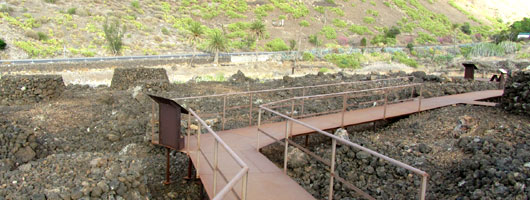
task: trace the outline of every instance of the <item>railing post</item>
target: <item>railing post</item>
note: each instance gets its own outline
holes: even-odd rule
[[[414,87],[411,87],[411,97],[410,97],[413,101],[414,93]]]
[[[196,177],[197,178],[201,177],[200,176],[199,174],[200,168],[200,153],[201,149],[200,144],[201,126],[201,123],[198,123],[197,138],[197,150],[196,154],[197,160]]]
[[[388,90],[385,89],[384,92],[385,92],[384,103],[384,108],[383,119],[387,120],[386,119],[387,108],[388,96]]]
[[[420,190],[420,194],[419,199],[421,200],[425,200],[426,198],[427,182],[428,177],[427,175],[423,175],[422,177],[422,181]]]
[[[348,94],[344,94],[343,96],[342,107],[341,124],[341,127],[344,128],[344,122],[346,107],[347,102],[345,101],[347,100],[346,95]]]
[[[222,129],[224,132],[225,128],[225,124],[226,118],[225,119],[226,112],[227,96],[225,96],[227,95],[223,96],[223,105],[222,120]]]
[[[300,116],[303,117],[304,115],[304,114],[305,98],[302,98],[301,107],[301,112]],[[302,97],[305,97],[306,91],[306,87],[303,87],[302,92]]]
[[[190,156],[190,146],[189,142],[190,144],[191,128],[191,114],[188,114],[187,129],[187,137],[186,141],[187,140],[186,144],[187,152],[188,156]]]
[[[155,128],[155,102],[152,102],[152,110],[151,125],[152,126],[151,129],[152,134],[151,135],[151,141],[154,142],[153,140],[154,138],[155,130],[154,126]]]
[[[291,120],[287,120],[286,122],[285,137],[285,143],[284,160],[284,173],[287,173],[287,169],[288,155],[288,140],[290,127],[290,123],[288,122]]]
[[[260,141],[260,132],[261,120],[262,110],[263,109],[259,108],[258,113],[258,123],[257,128],[258,126],[257,135],[257,139],[256,150],[259,151]]]
[[[330,174],[329,191],[328,200],[334,199],[333,198],[333,189],[334,183],[335,165],[336,147],[336,139],[333,138],[332,141],[332,153],[331,157]]]
[[[253,97],[252,93],[250,93],[250,97],[249,108],[249,126],[252,126],[252,117],[253,101]]]
[[[293,96],[293,99],[291,101],[291,115],[290,117],[294,119],[294,104],[295,106],[294,101],[295,101]],[[289,132],[293,133],[292,132],[293,126],[293,122],[289,120],[287,120],[291,123]]]
[[[213,187],[213,189],[214,197],[217,193],[217,180],[218,162],[218,149],[219,143],[216,138],[215,140],[214,147],[214,172],[213,183],[214,181]]]
[[[247,195],[247,191],[248,175],[248,170],[243,177],[242,180],[242,187],[241,198],[242,200],[246,200]]]
[[[421,110],[422,98],[422,93],[423,87],[422,89],[423,85],[420,85],[419,98],[418,108],[418,112],[422,111]]]

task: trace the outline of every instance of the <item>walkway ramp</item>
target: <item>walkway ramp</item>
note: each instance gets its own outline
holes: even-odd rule
[[[249,170],[247,194],[247,199],[254,200],[279,200],[283,199],[290,200],[298,199],[302,200],[315,199],[292,179],[288,175],[284,174],[282,169],[274,164],[257,150],[257,126],[248,127],[217,132],[218,134],[243,161],[248,164]],[[388,105],[386,109],[386,118],[398,117],[412,114],[418,112],[434,109],[457,104],[464,104],[468,102],[475,102],[479,100],[502,96],[503,90],[488,90],[483,91],[423,99],[421,101],[421,106],[418,110],[419,100],[405,102]],[[204,187],[209,197],[215,196],[213,189],[213,171],[202,154],[197,161],[197,138],[193,135],[189,140],[190,156],[195,167],[199,172]],[[383,113],[384,105],[369,108],[350,111],[345,112],[344,125],[355,125],[384,119]],[[333,129],[341,126],[341,113],[337,113],[301,119],[299,120],[322,130]],[[218,166],[229,181],[241,168],[231,160],[227,152],[219,151],[218,155],[219,161]],[[260,128],[265,130],[278,140],[284,139],[286,122],[278,122],[276,123],[262,124]],[[200,144],[205,156],[211,161],[213,160],[215,138],[210,134],[202,134],[200,138]],[[224,199],[240,199],[242,186],[240,180],[234,188]],[[292,135],[300,135],[310,133],[315,131],[294,123],[292,130]],[[275,140],[261,134],[259,148],[272,144]],[[220,177],[218,181],[217,190],[224,187],[227,183]]]

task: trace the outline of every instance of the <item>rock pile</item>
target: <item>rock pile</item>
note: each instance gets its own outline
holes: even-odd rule
[[[62,77],[59,75],[21,75],[13,76],[7,75],[9,76],[3,76],[0,80],[0,105],[17,105],[40,102],[44,100],[49,100],[60,96],[65,89],[65,86]]]
[[[519,72],[515,72],[512,77],[508,79],[502,99],[501,103],[504,109],[514,113],[526,115],[530,115],[530,71],[521,71]]]
[[[147,85],[152,88],[168,89],[169,85],[169,80],[165,69],[161,68],[118,68],[114,70],[113,77],[111,83],[111,88],[121,90],[126,90],[133,87],[140,85]]]
[[[16,126],[7,121],[0,119],[0,172],[8,171],[32,160],[38,155],[36,153],[38,145],[35,135],[27,132]]]
[[[143,162],[127,155],[106,154],[82,152],[83,153],[61,154],[53,154],[43,159],[22,165],[18,170],[2,173],[1,178],[0,196],[4,196],[7,199],[117,199],[147,199],[149,194],[145,179],[142,173]]]

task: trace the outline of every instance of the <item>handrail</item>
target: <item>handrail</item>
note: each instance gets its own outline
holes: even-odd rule
[[[334,83],[325,84],[310,86],[300,86],[296,87],[280,88],[273,89],[259,90],[240,92],[225,93],[221,94],[205,95],[201,96],[183,97],[171,99],[175,101],[182,100],[198,99],[203,98],[217,97],[230,96],[238,95],[255,94],[259,93],[272,92],[290,90],[313,88],[315,88],[332,86],[343,85],[352,84],[363,83],[372,82],[387,81],[404,79],[408,79],[414,76],[406,76],[402,77],[399,77],[384,79],[369,80],[357,81]]]
[[[218,200],[222,199],[228,192],[232,190],[236,183],[241,180],[242,182],[242,188],[241,199],[245,200],[247,192],[248,172],[249,168],[247,164],[226,144],[220,136],[207,125],[205,121],[200,118],[191,108],[188,108],[189,113],[194,116],[197,121],[215,138],[214,161],[215,165],[213,171],[214,169],[214,195],[213,200]],[[216,190],[217,182],[216,180],[218,168],[218,144],[220,144],[236,162],[242,169],[216,194]],[[201,127],[200,125],[197,136],[198,148],[197,157],[199,158],[198,161],[200,160],[199,155],[199,150],[201,153],[200,136],[200,131]],[[190,131],[188,131],[188,139],[190,136]],[[190,126],[187,127],[190,128]]]
[[[383,117],[386,118],[388,99],[388,91],[397,89],[411,87],[413,90],[415,86],[420,86],[419,91],[418,111],[421,111],[422,89],[422,84],[407,84],[409,85],[396,86],[354,91],[336,93],[320,95],[294,97],[287,99],[260,105],[259,107],[257,139],[257,143],[256,145],[259,151],[259,138],[260,132],[270,137],[270,135],[260,128],[262,116],[262,109],[280,117],[286,119],[285,139],[284,162],[284,171],[286,174],[288,158],[288,146],[290,142],[289,137],[292,133],[293,123],[296,123],[328,137],[332,138],[332,152],[330,165],[330,177],[329,194],[328,199],[331,200],[333,196],[333,187],[334,185],[333,178],[335,178],[367,199],[375,199],[358,188],[347,182],[335,173],[335,163],[336,145],[337,141],[365,152],[384,160],[394,165],[404,168],[421,176],[421,185],[419,193],[419,200],[425,200],[426,196],[427,183],[428,173],[404,163],[357,144],[324,131],[294,118],[294,116],[288,116],[272,109],[267,107],[276,103],[282,103],[290,100],[294,106],[294,100],[302,100],[312,98],[319,98],[333,96],[343,96],[342,121],[341,126],[344,126],[344,115],[347,105],[347,95],[355,93],[380,90],[384,91],[384,104]],[[290,112],[293,112],[294,107],[292,107]],[[322,161],[318,156],[316,159]],[[299,145],[293,145],[299,148]],[[277,140],[279,139],[273,138],[271,138]],[[308,154],[313,156],[313,154]]]

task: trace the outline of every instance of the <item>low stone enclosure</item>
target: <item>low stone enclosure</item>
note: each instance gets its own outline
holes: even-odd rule
[[[124,90],[135,87],[135,86],[140,85],[151,84],[168,87],[169,81],[166,70],[162,68],[118,68],[114,70],[113,77],[111,83],[111,88],[113,89]]]
[[[0,80],[0,105],[19,105],[31,103],[36,103],[53,99],[59,97],[65,89],[65,85],[61,76],[59,75],[24,75],[14,76],[8,75],[6,76],[2,76]]]

